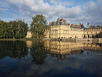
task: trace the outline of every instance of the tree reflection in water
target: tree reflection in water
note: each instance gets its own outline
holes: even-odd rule
[[[32,48],[31,49],[31,53],[33,60],[36,64],[40,64],[44,63],[45,58],[47,57],[47,53],[42,41],[33,41]]]
[[[0,41],[0,59],[5,57],[8,56],[14,58],[21,58],[25,56],[26,54],[27,56],[27,50],[26,45],[24,41]]]

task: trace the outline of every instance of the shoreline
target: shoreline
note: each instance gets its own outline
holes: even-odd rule
[[[39,40],[48,41],[46,40],[51,41],[60,41],[73,42],[78,42],[91,43],[102,43],[102,38],[86,38],[82,39],[80,38],[76,38],[62,39],[45,39],[47,38],[39,39],[34,38],[32,39],[28,39],[24,38],[22,39],[0,39],[0,41],[30,41]]]
[[[63,39],[46,39],[46,38],[43,40],[47,41],[45,40],[54,41],[60,41],[73,42],[77,42],[90,43],[102,43],[102,38],[75,38]]]
[[[0,41],[23,41],[30,40],[34,40],[32,39],[27,39],[23,38],[25,39],[0,39]]]
[[[37,38],[29,39],[24,38],[22,39],[0,39],[0,41],[23,41],[32,40],[30,41],[39,40],[43,40],[41,39],[35,39]]]

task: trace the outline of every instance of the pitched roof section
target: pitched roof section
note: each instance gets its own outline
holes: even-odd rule
[[[48,24],[53,26],[56,25],[67,25],[71,27],[72,28],[84,28],[83,24],[80,23],[80,25],[72,24],[68,24],[66,20],[63,18],[59,19],[61,18],[57,18],[57,21],[53,21]]]
[[[72,28],[84,28],[83,24],[78,25],[74,24],[68,24],[68,26],[70,26]]]

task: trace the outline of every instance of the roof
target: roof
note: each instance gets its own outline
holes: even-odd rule
[[[71,23],[70,27],[75,28],[83,28],[83,24],[78,25],[72,24]]]

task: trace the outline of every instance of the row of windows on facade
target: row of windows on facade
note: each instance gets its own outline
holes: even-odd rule
[[[96,31],[94,30],[98,31],[100,31],[98,30],[102,31],[102,28],[85,28],[84,31]]]
[[[69,31],[57,32],[59,31],[54,31],[49,34],[54,35],[56,32],[56,35],[61,33],[62,34],[68,34],[69,32]],[[90,34],[99,34],[96,32],[84,32],[84,34],[87,34],[85,35]],[[71,32],[70,34],[75,34],[75,32]],[[78,34],[77,35],[82,33],[83,32],[78,32]]]

